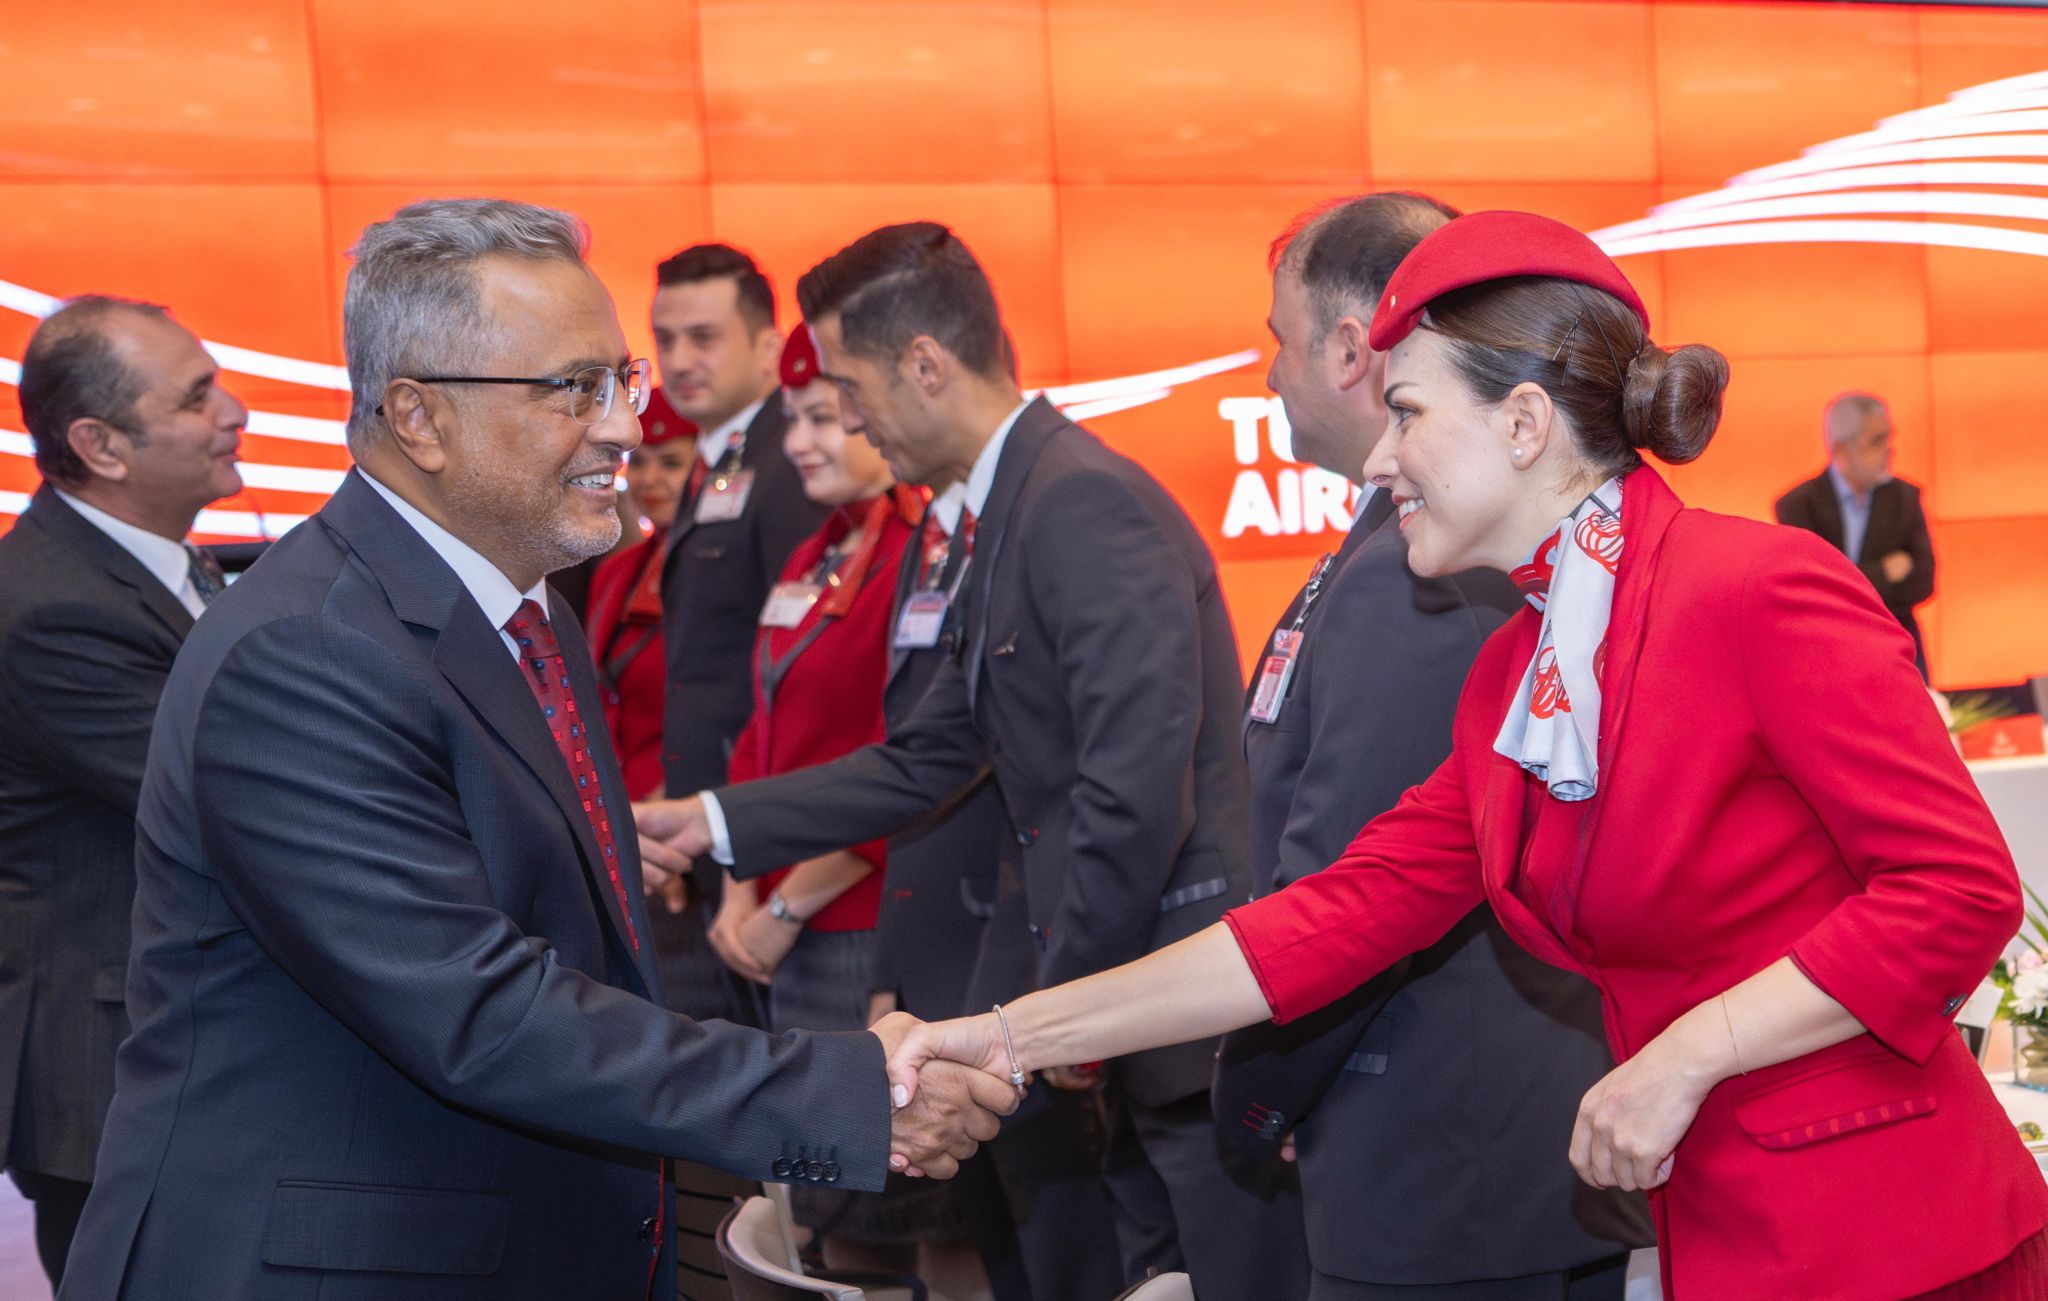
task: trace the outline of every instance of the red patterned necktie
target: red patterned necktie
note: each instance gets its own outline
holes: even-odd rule
[[[531,689],[577,789],[614,890],[632,949],[637,953],[639,944],[632,920],[601,785],[561,651],[548,619],[535,601],[527,599],[504,625],[518,648],[523,678]]]

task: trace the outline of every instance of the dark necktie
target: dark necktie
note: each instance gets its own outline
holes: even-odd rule
[[[227,584],[224,573],[219,563],[211,553],[190,543],[185,543],[184,548],[188,556],[188,577],[204,606],[209,604],[225,590]]]
[[[631,919],[628,897],[621,877],[615,843],[587,733],[572,690],[561,651],[551,625],[537,603],[528,598],[504,625],[518,647],[522,676],[533,693],[581,798],[582,806],[601,853],[632,948],[637,953],[640,946]]]

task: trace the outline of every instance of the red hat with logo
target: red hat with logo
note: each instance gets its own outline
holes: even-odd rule
[[[664,388],[657,387],[650,393],[646,408],[639,416],[642,433],[642,446],[654,446],[678,438],[695,436],[699,431],[696,424],[675,411],[666,398]]]
[[[782,386],[789,389],[801,389],[820,378],[820,361],[811,329],[807,323],[801,323],[788,336],[779,361],[779,378]]]
[[[1649,332],[1649,318],[1640,297],[1613,261],[1588,236],[1558,221],[1532,213],[1509,211],[1486,211],[1455,218],[1432,232],[1412,249],[1389,280],[1369,328],[1369,345],[1380,353],[1391,350],[1414,330],[1427,306],[1435,299],[1454,290],[1509,277],[1551,277],[1573,281],[1610,294],[1630,309]]]

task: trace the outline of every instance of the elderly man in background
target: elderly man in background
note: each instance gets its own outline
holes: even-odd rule
[[[134,888],[135,812],[157,701],[179,646],[223,581],[216,563],[186,540],[200,509],[242,488],[235,466],[246,407],[218,383],[218,370],[197,339],[157,306],[99,295],[72,300],[37,326],[23,357],[19,396],[43,483],[14,529],[0,540],[0,774],[0,1158],[36,1209],[37,1253],[55,1286],[86,1198],[114,1079],[114,1051],[129,1028],[122,1000]]]
[[[1775,503],[1778,522],[1816,533],[1847,556],[1874,586],[1885,606],[1910,634],[1922,678],[1928,676],[1924,647],[1913,608],[1933,596],[1936,565],[1918,486],[1892,476],[1893,424],[1884,400],[1866,393],[1847,392],[1830,401],[1824,415],[1824,439],[1831,464],[1821,474],[1793,488]]]
[[[62,1294],[64,1301],[172,1298],[549,1301],[676,1294],[665,1156],[705,1161],[747,1176],[879,1189],[892,1151],[946,1175],[1016,1102],[1002,1081],[940,1076],[939,1106],[893,1111],[882,1064],[909,1017],[857,1033],[778,1037],[663,1010],[622,779],[596,710],[596,673],[573,618],[559,618],[544,575],[611,546],[619,534],[613,484],[649,388],[648,364],[631,360],[610,297],[586,265],[581,224],[553,210],[489,199],[415,203],[363,233],[345,294],[344,335],[353,392],[348,438],[358,467],[316,517],[284,538],[201,622],[166,683],[139,808],[130,1017],[100,1162]]]

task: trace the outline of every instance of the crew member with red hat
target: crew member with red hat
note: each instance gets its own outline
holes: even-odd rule
[[[621,497],[621,511],[634,509],[651,525],[651,533],[640,542],[604,558],[592,579],[587,622],[599,679],[604,717],[620,761],[629,796],[638,800],[658,792],[662,784],[662,726],[666,678],[660,595],[661,559],[694,458],[696,426],[673,410],[658,387],[639,417],[643,441],[628,455],[628,492]]]
[[[2011,854],[1924,693],[1908,637],[1842,553],[1808,533],[1685,508],[1642,454],[1681,464],[1703,452],[1718,423],[1728,364],[1712,348],[1656,346],[1642,300],[1586,236],[1535,214],[1493,212],[1454,219],[1423,240],[1390,280],[1368,336],[1387,361],[1389,427],[1366,472],[1394,495],[1415,572],[1436,576],[1483,565],[1511,574],[1528,604],[1481,651],[1460,702],[1451,759],[1356,837],[1338,862],[1135,964],[1020,1000],[997,1013],[917,1030],[891,1067],[904,1086],[917,1062],[943,1054],[1008,1075],[1208,1036],[1270,1016],[1289,1021],[1320,1008],[1438,936],[1483,899],[1519,945],[1599,987],[1616,1068],[1588,1092],[1559,1150],[1593,1186],[1649,1189],[1671,1301],[1762,1299],[2009,1301],[2048,1296],[2048,1190],[1951,1020],[2020,926],[2021,895]]]

